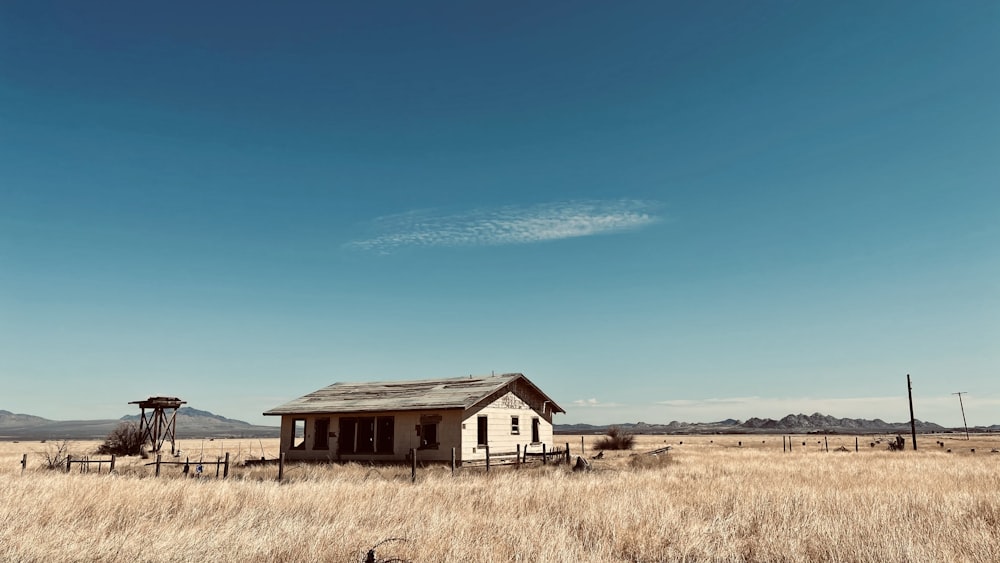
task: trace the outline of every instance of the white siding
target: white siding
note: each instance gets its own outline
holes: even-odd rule
[[[481,409],[466,412],[466,417],[462,422],[462,446],[460,459],[465,460],[478,460],[485,459],[485,449],[478,444],[478,419],[482,416],[487,417],[488,444],[492,454],[515,452],[520,444],[523,452],[525,448],[532,452],[540,452],[542,443],[551,450],[553,437],[552,424],[514,393],[507,393]],[[539,440],[532,445],[532,421],[536,417],[539,422]],[[519,434],[512,433],[512,419],[515,415],[519,420]]]

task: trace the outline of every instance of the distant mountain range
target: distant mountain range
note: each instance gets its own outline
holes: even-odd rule
[[[744,434],[811,433],[838,434],[910,433],[910,422],[886,422],[880,419],[838,418],[817,413],[811,415],[799,414],[790,414],[778,420],[767,418],[751,418],[745,421],[730,419],[707,423],[692,423],[673,421],[667,424],[650,424],[643,422],[598,426],[586,424],[555,424],[554,431],[560,434],[580,434],[603,433],[611,426],[616,426],[636,434]],[[917,433],[931,433],[957,431],[934,423],[915,420]],[[970,428],[970,432],[993,432],[1000,431],[1000,424],[991,426]]]
[[[124,421],[139,422],[140,415],[126,415],[119,419],[57,421],[26,414],[17,414],[4,410],[0,410],[0,440],[85,439],[103,439],[119,424]],[[183,407],[177,410],[176,430],[178,439],[187,439],[209,437],[227,438],[278,437],[281,428],[269,426],[259,426],[189,407]]]
[[[778,420],[767,418],[751,418],[745,421],[730,419],[707,423],[692,423],[673,421],[667,424],[625,423],[614,425],[636,434],[751,434],[808,433],[843,434],[910,433],[910,422],[886,422],[880,419],[838,418],[818,413],[810,415],[790,414]],[[55,421],[36,416],[0,410],[0,440],[87,439],[103,439],[122,421],[138,422],[140,415],[126,415],[119,419]],[[183,407],[177,410],[177,437],[181,439],[204,438],[253,438],[278,437],[281,429],[275,426],[260,426],[189,407]],[[592,434],[604,432],[612,425],[570,424],[555,424],[554,431],[559,434]],[[930,433],[958,431],[932,423],[917,420],[916,424],[918,433]],[[971,427],[969,432],[1000,432],[1000,425]]]

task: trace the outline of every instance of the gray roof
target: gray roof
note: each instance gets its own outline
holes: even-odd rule
[[[493,393],[518,380],[525,382],[552,406],[552,412],[566,412],[519,372],[504,375],[400,381],[345,383],[336,383],[262,413],[268,415],[351,412],[380,412],[384,411],[469,408]]]

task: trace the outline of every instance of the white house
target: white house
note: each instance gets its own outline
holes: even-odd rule
[[[288,460],[401,461],[407,460],[411,448],[416,449],[418,459],[448,461],[454,447],[457,462],[485,459],[486,445],[493,452],[513,452],[519,446],[540,451],[544,443],[551,450],[553,437],[552,415],[566,412],[521,373],[492,376],[363,383],[335,383],[263,413],[272,416],[281,416],[281,450]]]

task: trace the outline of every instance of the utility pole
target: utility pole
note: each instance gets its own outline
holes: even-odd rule
[[[967,441],[970,440],[969,432],[964,411],[964,405],[962,401],[962,395],[968,392],[957,392],[952,394],[958,395],[960,402],[960,406],[963,418],[963,423],[965,430]]]
[[[916,432],[915,425],[915,420],[913,410],[912,394],[912,390],[911,379],[909,374],[907,374],[908,391],[909,401],[909,406],[911,418],[910,422],[911,424],[911,432],[913,444],[913,450],[917,450]]]

